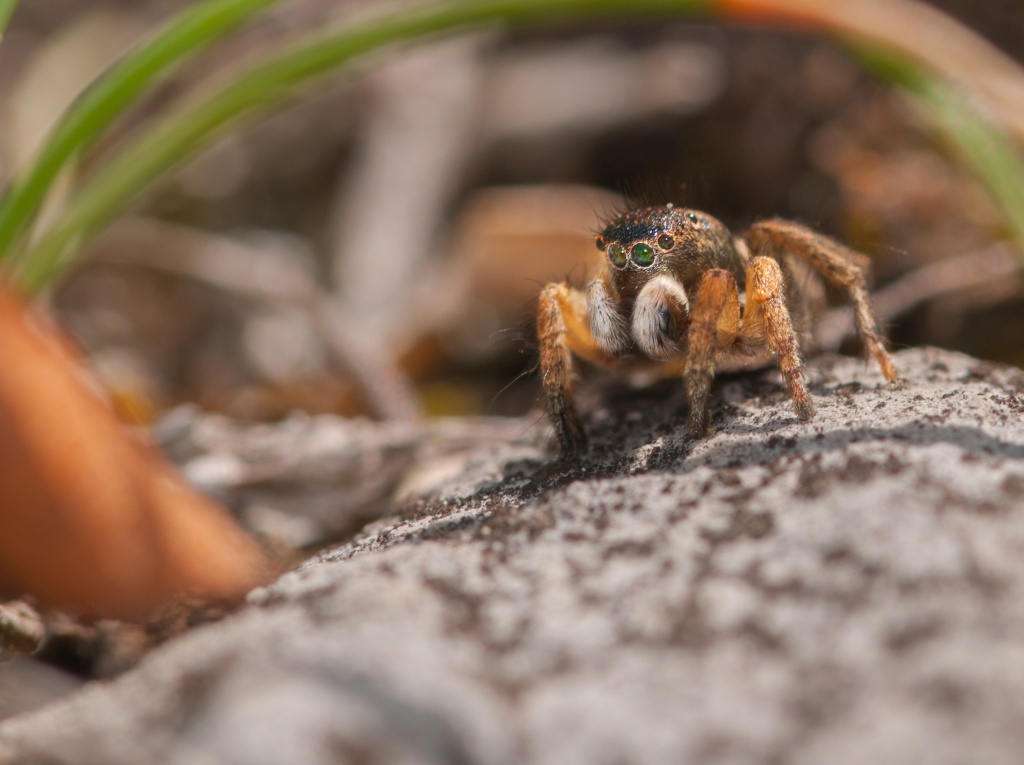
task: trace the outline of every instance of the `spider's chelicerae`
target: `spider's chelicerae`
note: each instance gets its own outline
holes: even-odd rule
[[[689,406],[688,431],[694,438],[709,434],[708,396],[716,366],[740,359],[777,359],[800,419],[811,419],[815,410],[804,381],[795,322],[811,312],[808,286],[822,288],[815,274],[845,290],[854,308],[858,332],[868,352],[875,357],[886,379],[894,385],[904,382],[882,342],[865,287],[869,259],[834,240],[794,222],[776,219],[757,222],[740,237],[734,237],[722,223],[704,212],[670,206],[649,207],[625,213],[612,220],[596,238],[597,248],[605,254],[601,272],[581,291],[563,283],[549,283],[540,294],[538,316],[541,373],[549,412],[563,456],[575,454],[583,447],[584,437],[573,402],[572,354],[601,366],[632,367],[638,362],[673,364],[684,379]]]

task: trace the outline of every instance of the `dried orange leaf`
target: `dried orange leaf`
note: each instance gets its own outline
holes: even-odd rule
[[[179,596],[223,603],[238,598],[262,578],[266,561],[256,543],[217,505],[188,487],[164,458],[125,430],[111,410],[91,389],[80,364],[59,333],[5,292],[0,291],[0,525],[0,592],[8,596],[33,595],[45,604],[88,616],[143,619],[155,614],[170,600]]]

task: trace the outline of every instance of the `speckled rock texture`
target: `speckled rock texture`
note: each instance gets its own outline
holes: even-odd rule
[[[556,463],[542,449],[543,434],[525,420],[521,438],[474,450],[457,473],[446,472],[430,498],[405,499],[400,511],[252,596],[241,613],[172,641],[126,675],[0,725],[0,751],[10,762],[134,763],[454,763],[623,764],[627,763],[984,764],[1020,762],[1024,748],[1024,422],[1020,372],[936,350],[918,349],[896,355],[912,385],[890,392],[873,367],[852,359],[818,359],[808,370],[819,413],[812,423],[797,422],[775,371],[718,380],[714,436],[698,443],[685,439],[680,385],[616,394],[589,408],[590,452],[576,464]]]

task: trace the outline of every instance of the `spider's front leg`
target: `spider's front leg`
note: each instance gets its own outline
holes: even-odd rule
[[[714,376],[715,352],[732,344],[737,336],[740,322],[739,301],[735,277],[725,269],[710,269],[703,274],[695,300],[691,303],[690,320],[684,364],[684,376],[689,406],[688,431],[693,437],[702,437],[710,433],[708,403],[711,383]]]
[[[552,283],[545,286],[539,296],[537,325],[540,350],[540,367],[547,411],[554,427],[561,455],[566,458],[577,454],[585,447],[585,438],[573,401],[572,354],[599,364],[613,363],[614,357],[596,342],[591,330],[587,299],[582,292],[563,283]]]
[[[845,289],[854,307],[857,330],[868,352],[875,357],[887,382],[900,387],[906,383],[885,347],[868,299],[867,274],[869,263],[867,257],[848,248],[834,240],[796,223],[779,219],[756,222],[746,234],[745,238],[752,253],[761,254],[769,247],[791,253],[809,264],[831,283]]]

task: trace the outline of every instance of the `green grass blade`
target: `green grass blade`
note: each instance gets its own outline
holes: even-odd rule
[[[385,16],[308,41],[254,67],[204,103],[187,112],[167,118],[103,168],[76,194],[65,214],[25,259],[17,278],[30,291],[44,286],[56,273],[70,253],[125,208],[153,182],[223,134],[225,128],[287,98],[312,79],[335,70],[355,58],[382,46],[485,22],[520,24],[594,17],[601,15],[677,14],[705,11],[707,0],[538,0],[462,0],[422,6]]]
[[[939,78],[908,60],[878,50],[854,49],[857,57],[879,76],[904,88],[926,107],[941,138],[973,172],[1001,211],[1018,256],[1024,266],[1024,162],[1019,145],[986,117],[963,88]]]
[[[914,93],[931,108],[942,134],[955,151],[959,153],[981,182],[1003,214],[1004,220],[1014,241],[1018,257],[1024,267],[1024,164],[1019,147],[1002,132],[969,107],[969,96],[953,86],[937,80],[932,80]]]
[[[0,0],[0,38],[2,38],[12,15],[18,3],[18,0]]]
[[[59,122],[28,171],[12,182],[0,204],[0,259],[10,255],[13,243],[32,224],[54,180],[78,153],[93,144],[108,126],[175,65],[194,55],[239,26],[258,12],[280,0],[208,0],[192,7],[175,18],[154,38],[123,58],[81,95]],[[0,0],[0,19],[10,14],[15,4],[12,0]]]
[[[198,106],[165,118],[103,167],[80,188],[61,217],[24,260],[17,278],[29,290],[39,289],[57,275],[73,251],[132,203],[142,192],[176,166],[245,120],[295,94],[300,87],[382,46],[485,23],[520,25],[615,16],[710,15],[714,13],[714,0],[450,0],[415,7],[319,36],[290,48],[258,64]],[[951,85],[925,71],[919,64],[886,51],[876,57],[864,56],[880,75],[913,91],[935,110],[947,136],[978,173],[1003,210],[1024,251],[1024,169],[1018,148],[991,124],[977,114]]]

